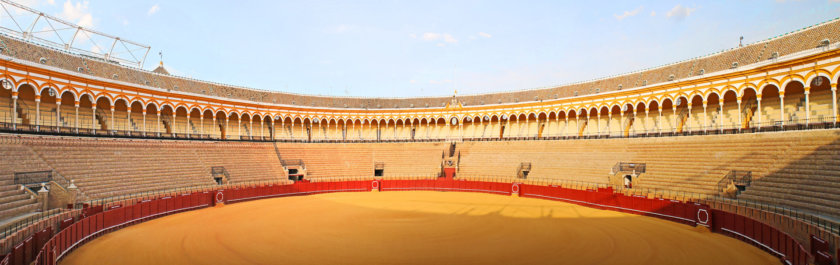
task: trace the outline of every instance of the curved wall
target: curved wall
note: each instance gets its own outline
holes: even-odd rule
[[[814,258],[805,247],[788,234],[773,227],[743,216],[711,208],[707,205],[697,203],[629,196],[614,192],[611,188],[592,190],[579,190],[553,186],[531,185],[527,184],[437,179],[439,180],[363,180],[334,182],[298,183],[290,185],[270,185],[248,186],[198,192],[168,194],[139,201],[124,201],[87,208],[77,220],[62,223],[54,233],[48,228],[27,245],[22,245],[7,256],[0,259],[0,264],[55,264],[68,253],[80,245],[105,233],[136,223],[178,212],[212,206],[218,203],[230,203],[272,197],[303,195],[331,192],[348,192],[418,190],[477,192],[504,195],[518,194],[519,196],[563,201],[595,208],[645,215],[696,226],[706,226],[712,230],[753,244],[790,264],[806,264]]]
[[[208,92],[210,84],[146,72],[69,54],[1,36],[3,79],[11,82],[8,90],[0,89],[0,110],[0,121],[12,126],[57,127],[87,130],[137,132],[142,134],[191,135],[228,139],[253,138],[310,140],[364,140],[486,138],[607,135],[719,130],[817,122],[836,122],[838,112],[836,89],[840,74],[837,61],[839,44],[819,46],[822,39],[829,40],[839,31],[840,23],[836,20],[784,36],[722,53],[651,70],[562,88],[553,95],[530,95],[544,90],[433,99],[426,108],[427,99],[395,99],[398,108],[389,108],[391,103],[373,105],[353,101],[389,101],[385,99],[354,99],[322,97],[323,104],[298,97],[319,97],[255,91],[241,88],[227,87]],[[236,95],[243,91],[251,91],[247,99]],[[504,101],[508,94],[519,100]],[[191,86],[204,87],[190,90],[182,89]]]
[[[0,45],[3,54],[17,58],[70,71],[71,73],[97,77],[109,81],[120,81],[136,85],[193,94],[265,103],[298,106],[330,108],[375,109],[402,108],[437,108],[445,106],[449,101],[449,97],[407,98],[353,98],[304,95],[251,89],[174,76],[127,67],[88,56],[76,56],[60,51],[0,36]],[[465,105],[475,106],[551,100],[618,90],[662,84],[726,70],[739,66],[745,66],[790,55],[822,45],[821,41],[838,42],[837,33],[840,28],[840,24],[836,19],[751,44],[662,66],[619,75],[549,88],[477,95],[470,95],[461,97]]]

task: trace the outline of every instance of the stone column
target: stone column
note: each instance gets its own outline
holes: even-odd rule
[[[110,131],[114,131],[115,129],[115,124],[114,126],[115,120],[115,116],[114,118],[115,112],[115,106],[112,105],[110,108],[111,116],[109,128]]]
[[[143,136],[145,136],[147,131],[146,120],[146,116],[147,114],[145,106],[144,106],[142,110],[143,116],[143,124],[142,126]]]
[[[511,122],[510,118],[509,117],[506,121],[506,126],[505,124],[506,129],[505,134],[509,137],[511,133],[511,129],[512,130],[510,126]],[[503,137],[504,139],[504,135],[503,133]]]
[[[806,118],[806,125],[809,125],[810,123],[810,96],[809,98],[810,91],[810,87],[805,87],[804,90],[805,99],[806,115],[805,120]]]
[[[620,111],[619,122],[619,135],[621,136],[625,136],[625,130],[623,122],[624,120],[624,110],[622,110]]]
[[[662,131],[662,124],[661,126],[662,118],[662,107],[660,104],[658,107],[658,115],[657,130],[660,135]]]
[[[600,112],[599,110],[596,114],[597,128],[597,133],[600,137],[601,133],[601,130],[600,125],[601,127],[600,118]]]
[[[563,137],[568,136],[568,113],[565,117],[565,123],[563,133]]]
[[[738,122],[737,127],[739,131],[743,128],[742,108],[742,99],[739,95],[739,97],[737,97],[738,113]]]
[[[762,125],[762,116],[761,99],[761,95],[758,95],[756,98],[757,106],[757,110],[756,110],[758,118],[758,126],[761,127]]]
[[[36,95],[35,97],[36,107],[36,121],[35,125],[36,131],[39,131],[41,123],[40,120],[40,104],[41,98],[40,100],[40,95]]]
[[[156,129],[156,136],[160,136],[160,132],[161,132],[160,128],[161,120],[160,122],[160,117],[161,115],[160,110],[155,111],[157,112],[157,116]]]
[[[222,129],[224,129],[224,135],[220,135],[222,134],[221,131],[219,132],[220,136],[219,138],[223,139],[227,139],[230,138],[230,117],[229,115],[225,115],[225,125],[222,126]]]
[[[831,85],[832,97],[832,105],[833,121],[836,122],[837,122],[838,111],[837,102],[837,90],[838,84],[836,83]]]
[[[57,99],[56,104],[57,105],[56,110],[56,126],[59,127],[63,127],[63,125],[61,122],[61,117],[60,113],[61,107],[61,103],[60,99]]]
[[[191,134],[190,125],[190,120],[191,116],[189,112],[188,111],[186,118],[185,128],[185,132],[187,136],[187,138],[189,138]]]
[[[94,102],[92,105],[92,118],[91,125],[94,131],[95,129],[96,131],[96,122],[97,124],[96,115],[96,105]]]
[[[78,130],[80,126],[79,121],[78,115],[79,113],[79,105],[80,105],[79,101],[76,101],[75,104],[75,118],[74,124],[75,128],[75,132],[78,133]]]
[[[229,123],[229,115],[226,115],[225,120],[225,122],[223,126],[224,130],[224,137],[220,137],[223,139],[227,139],[230,138]]]
[[[672,132],[675,133],[676,133],[677,127],[677,118],[676,112],[677,106],[675,105],[673,105],[672,110],[673,110],[672,127]]]
[[[708,103],[705,99],[703,102],[703,131],[706,132],[707,132],[707,109]]]
[[[281,128],[282,132],[285,132],[285,118],[281,118]]]
[[[13,93],[12,91],[12,99],[13,103],[12,108],[12,118],[11,116],[12,122],[12,127],[15,131],[16,129],[18,112],[17,114],[17,106],[18,92],[14,91]]]
[[[525,125],[525,137],[530,137],[530,131],[529,120],[529,116],[526,116]],[[521,133],[521,130],[520,131]]]
[[[722,133],[724,129],[723,125],[724,107],[724,102],[722,97],[720,100],[719,107],[720,105],[719,118],[719,125],[718,123],[719,131]]]
[[[784,107],[784,91],[779,91],[780,105],[780,123],[783,127],[785,124],[785,119],[784,112],[785,114]]]
[[[689,131],[690,133],[691,129],[691,114],[692,104],[689,103],[687,106],[688,114],[686,119],[687,121],[686,126],[684,126],[684,128],[683,132]]]

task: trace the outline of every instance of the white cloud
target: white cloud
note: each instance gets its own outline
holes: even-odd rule
[[[642,6],[630,11],[624,11],[624,13],[620,15],[614,15],[615,18],[620,21],[621,20],[625,19],[625,18],[637,15],[643,8]]]
[[[53,0],[49,0],[46,2],[50,5],[54,5],[55,3],[55,1]]]
[[[88,11],[89,1],[81,1],[73,4],[71,0],[67,0],[63,5],[63,9],[59,17],[68,20],[86,28],[91,28],[94,26],[92,14]]]
[[[147,15],[151,16],[152,15],[156,13],[160,10],[159,4],[155,4],[147,11]]]
[[[478,35],[485,38],[491,38],[492,36],[493,35],[483,32],[479,32]]]
[[[417,37],[417,35],[413,33],[409,35],[411,38],[416,39]]]
[[[672,18],[677,20],[681,20],[689,16],[695,11],[696,11],[696,8],[692,8],[684,7],[678,4],[672,9],[666,13],[667,18]]]
[[[656,16],[656,12],[655,11],[651,11],[650,16],[653,16],[651,17]]]
[[[458,42],[454,37],[449,34],[444,34],[443,37],[444,37],[444,41],[448,43],[456,43]]]
[[[422,39],[427,41],[431,41],[439,39],[441,36],[441,34],[437,33],[427,32],[422,35]]]
[[[411,79],[413,80],[409,80],[409,83],[413,83],[412,84],[417,82],[415,81],[417,80]]]
[[[436,46],[441,47],[446,46],[446,43],[458,43],[458,40],[453,36],[447,33],[426,32],[421,35],[420,39],[427,41],[436,42]],[[408,35],[413,38],[418,37],[414,34]]]
[[[429,83],[432,84],[443,84],[450,83],[453,81],[451,80],[448,79],[444,80],[429,80]]]

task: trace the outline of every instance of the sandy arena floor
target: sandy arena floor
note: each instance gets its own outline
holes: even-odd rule
[[[337,193],[310,196],[267,199],[193,211],[157,219],[108,234],[84,245],[65,258],[61,264],[495,264],[780,264],[778,259],[746,243],[701,229],[658,219],[610,211],[598,210],[561,202],[475,193],[435,192],[407,192]]]

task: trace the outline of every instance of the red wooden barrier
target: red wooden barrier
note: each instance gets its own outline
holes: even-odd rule
[[[75,219],[73,217],[69,217],[69,218],[62,220],[59,225],[59,230],[62,230],[68,227],[73,224],[74,221],[75,223]]]
[[[814,254],[815,260],[815,264],[820,265],[832,265],[833,263],[833,259],[831,255],[826,252],[820,250],[815,252]]]
[[[23,256],[22,260],[24,261],[24,264],[30,264],[32,261],[34,252],[33,249],[33,236],[30,236],[30,237],[24,240],[23,245],[24,243],[23,250]]]
[[[104,215],[100,214],[98,214],[95,219],[96,221],[96,230],[97,232],[102,230],[103,228],[104,230]]]
[[[321,182],[315,183],[299,182],[289,185],[271,185],[194,193],[146,200],[134,205],[123,207],[118,205],[103,212],[101,206],[86,208],[80,221],[73,223],[72,218],[60,222],[58,234],[51,238],[53,232],[49,229],[37,233],[13,249],[9,255],[0,258],[0,265],[27,264],[37,257],[37,264],[50,264],[59,255],[78,242],[107,228],[131,221],[199,206],[213,205],[215,201],[224,202],[235,200],[250,199],[276,195],[299,195],[362,189],[369,191],[378,186],[385,190],[429,190],[482,192],[498,194],[511,194],[513,185],[509,183],[441,179],[433,180],[392,180],[364,181]],[[650,199],[640,196],[626,196],[614,193],[611,189],[584,190],[568,189],[558,186],[549,186],[517,184],[520,196],[566,201],[587,206],[653,216],[683,223],[705,225],[715,232],[727,234],[733,237],[771,249],[779,253],[792,264],[805,264],[812,255],[818,264],[830,264],[832,258],[828,248],[812,237],[813,250],[807,251],[790,236],[762,223],[736,214],[710,209],[707,205],[660,199]]]
[[[818,253],[817,252],[821,251],[827,254],[830,253],[829,246],[828,242],[820,238],[815,235],[811,234],[809,238],[810,239],[811,251],[810,253],[815,255]]]
[[[176,209],[175,205],[175,201],[174,201],[173,197],[166,197],[166,212],[174,211]]]
[[[183,199],[182,204],[183,207],[193,207],[201,204],[200,203],[200,202],[202,193],[190,193]]]
[[[25,264],[24,257],[25,252],[24,247],[24,242],[21,242],[19,245],[15,246],[10,254],[11,256],[10,260],[12,265],[23,265]]]

